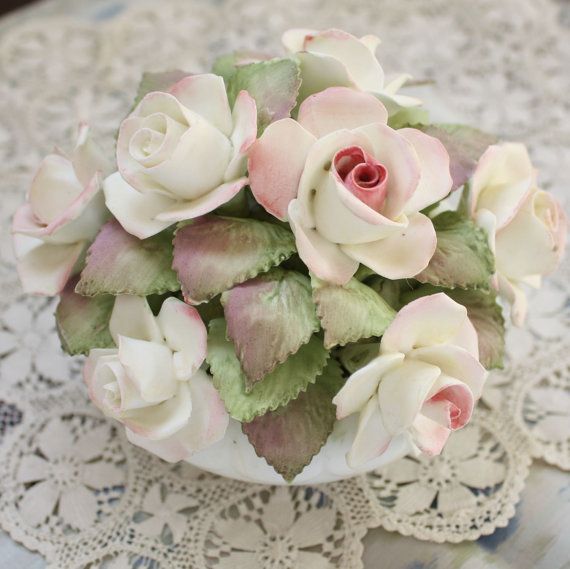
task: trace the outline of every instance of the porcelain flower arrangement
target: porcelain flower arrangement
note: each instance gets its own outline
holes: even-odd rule
[[[541,278],[555,269],[564,251],[567,219],[552,195],[539,189],[537,175],[523,144],[504,142],[468,126],[431,123],[421,100],[399,93],[408,76],[387,82],[375,52],[379,40],[372,36],[358,38],[342,31],[290,30],[282,36],[288,55],[275,59],[239,53],[217,59],[211,74],[192,74],[178,70],[144,75],[132,109],[118,129],[115,162],[108,161],[83,124],[71,155],[58,151],[43,160],[12,226],[21,282],[26,292],[60,297],[55,317],[64,351],[87,355],[83,374],[91,400],[104,413],[122,424],[129,440],[168,461],[192,460],[209,448],[223,462],[223,442],[240,437],[287,482],[295,479],[340,431],[347,444],[342,452],[343,476],[371,468],[397,444],[402,452],[440,454],[451,432],[468,423],[489,369],[502,366],[506,313],[518,327],[525,324],[525,286],[539,286]]]

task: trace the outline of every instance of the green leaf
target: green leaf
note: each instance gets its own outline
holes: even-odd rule
[[[295,251],[295,242],[293,234],[288,230],[274,224],[251,219],[231,218],[209,215],[200,218],[189,224],[179,227],[174,238],[174,255],[173,268],[177,272],[185,299],[192,304],[198,304],[206,301],[236,285],[267,271],[291,256]]]
[[[133,110],[137,105],[148,93],[156,91],[168,92],[170,88],[182,79],[192,74],[191,73],[176,69],[176,70],[161,72],[147,72],[143,73],[133,105]]]
[[[247,90],[256,102],[258,114],[258,136],[272,122],[290,116],[291,110],[295,107],[301,81],[301,74],[297,63],[292,59],[274,59],[238,66],[228,82],[228,97],[232,106],[240,90]]]
[[[227,85],[240,66],[271,59],[271,58],[264,54],[256,52],[244,50],[240,50],[227,54],[223,55],[216,59],[213,65],[212,70],[213,73],[222,77]]]
[[[286,404],[295,399],[322,373],[329,355],[318,336],[314,336],[293,355],[267,375],[262,381],[255,384],[249,393],[245,390],[246,378],[232,344],[226,337],[226,323],[222,318],[210,321],[209,328],[207,361],[210,367],[214,385],[218,390],[230,415],[239,421],[246,422]]]
[[[416,126],[427,134],[439,139],[447,149],[450,157],[450,168],[453,181],[452,189],[456,189],[466,183],[473,173],[480,157],[489,145],[495,144],[498,140],[495,136],[465,125],[453,124],[433,124],[424,126]]]
[[[466,290],[458,289],[450,290],[428,285],[424,285],[403,296],[403,300],[407,303],[422,296],[443,292],[460,304],[466,307],[468,315],[478,334],[479,358],[482,365],[488,369],[503,368],[505,348],[505,322],[501,307],[497,302],[497,296],[493,291],[489,292],[478,290]]]
[[[251,422],[242,424],[242,429],[255,449],[257,455],[265,459],[286,481],[291,482],[311,461],[325,443],[333,429],[336,417],[336,409],[332,402],[334,396],[342,386],[344,381],[337,361],[331,360],[315,384],[309,386],[306,392],[301,393],[299,397],[286,405],[256,418]]]
[[[348,344],[347,346],[343,347],[338,350],[338,359],[350,375],[367,364],[375,358],[379,356],[379,341],[375,342],[371,342]]]
[[[141,240],[126,232],[117,221],[113,219],[105,224],[87,252],[86,264],[76,288],[77,293],[87,296],[106,294],[116,295],[127,294],[142,296],[179,291],[180,287],[175,272],[171,269],[172,259],[172,232],[168,230],[145,240]]]
[[[57,331],[64,351],[71,355],[87,354],[91,348],[113,348],[115,345],[109,331],[109,322],[114,305],[115,297],[110,295],[103,295],[91,298],[82,296],[74,292],[77,278],[69,280],[60,296],[60,300],[55,313]]]
[[[494,272],[494,257],[489,247],[486,233],[471,220],[463,217],[456,212],[446,211],[433,219],[437,237],[437,245],[436,250],[427,268],[419,274],[414,277],[418,281],[448,288],[470,288],[488,290],[491,277]]]
[[[313,291],[313,298],[317,306],[317,314],[325,331],[324,344],[327,349],[337,345],[343,345],[365,338],[382,335],[395,316],[395,312],[381,296],[371,288],[354,278],[343,286],[334,285],[313,277],[312,281]]]
[[[292,354],[296,353],[302,344],[306,344],[314,333],[320,328],[311,295],[311,284],[308,278],[296,272],[274,269],[269,272],[247,281],[222,294],[221,301],[224,307],[228,336],[232,341],[246,377],[246,390],[250,391],[256,382],[260,381],[279,364],[283,363]]]

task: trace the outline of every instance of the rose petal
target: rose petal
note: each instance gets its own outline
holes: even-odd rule
[[[443,293],[439,293],[415,300],[402,308],[382,338],[381,352],[402,351],[406,353],[412,349],[443,344],[450,344],[462,347],[473,355],[477,355],[477,335],[475,329],[468,318],[466,308],[453,300]]]
[[[299,28],[293,28],[285,31],[282,35],[281,39],[282,43],[287,50],[292,53],[303,51],[306,37],[319,33],[318,30]]]
[[[189,382],[193,406],[188,423],[172,436],[166,439],[154,440],[141,436],[127,428],[126,433],[128,440],[132,443],[143,448],[169,462],[176,462],[188,459],[193,453],[217,442],[224,436],[229,421],[229,417],[217,392],[204,372],[198,371]]]
[[[341,249],[348,255],[357,261],[365,265],[380,275],[390,279],[397,279],[413,277],[426,268],[436,248],[437,240],[435,230],[430,219],[422,214],[418,213],[409,217],[409,223],[407,227],[399,229],[383,239],[369,243],[342,245]]]
[[[224,183],[203,196],[190,201],[183,201],[158,214],[155,218],[160,221],[166,221],[173,222],[191,219],[202,216],[210,212],[231,200],[248,182],[247,178],[243,177],[231,182]]]
[[[85,247],[83,242],[68,245],[42,244],[27,253],[17,261],[17,271],[25,293],[52,296],[61,292],[72,274],[73,270]]]
[[[109,323],[109,330],[116,345],[119,343],[119,336],[125,336],[130,338],[160,343],[163,343],[163,335],[147,302],[146,298],[132,295],[117,295]]]
[[[103,187],[107,206],[123,227],[127,231],[140,239],[144,239],[158,233],[170,225],[171,221],[160,221],[156,219],[157,214],[166,210],[174,203],[172,199],[162,194],[153,192],[142,193],[133,188],[129,183],[124,180],[120,173],[116,172],[105,179]]]
[[[434,384],[422,408],[421,413],[441,425],[451,430],[456,430],[461,428],[469,422],[472,414],[474,403],[474,399],[473,394],[467,385],[456,379],[442,374]]]
[[[478,354],[477,341],[477,333],[468,318],[466,308],[453,300],[443,293],[438,293],[415,300],[402,308],[384,334],[381,343],[381,353],[387,353],[398,352],[407,353],[416,348],[450,344],[465,348],[470,353],[474,355]]]
[[[176,97],[184,106],[203,117],[229,137],[232,130],[232,118],[223,78],[213,74],[201,74],[185,77],[170,88],[170,93]]]
[[[378,402],[385,427],[389,432],[395,435],[402,430],[410,427],[423,405],[435,382],[441,374],[439,367],[406,358],[400,365],[396,366],[384,375],[378,389]]]
[[[446,344],[444,345],[425,347],[415,349],[408,353],[407,356],[439,367],[442,372],[447,375],[456,378],[466,384],[471,390],[477,400],[480,396],[488,373],[478,360],[475,354],[471,354],[464,348],[452,345]]]
[[[111,170],[111,163],[104,154],[101,148],[95,143],[90,135],[90,126],[84,122],[80,122],[78,136],[76,146],[71,157],[71,160],[76,176],[84,188],[97,172],[104,178]]]
[[[346,284],[358,269],[358,263],[343,252],[339,246],[323,238],[313,229],[303,227],[300,213],[298,200],[294,200],[289,204],[288,215],[292,230],[295,235],[298,252],[302,260],[317,277],[332,283],[342,285]]]
[[[526,147],[519,143],[506,143],[499,145],[491,145],[480,158],[471,182],[470,201],[473,214],[477,209],[487,209],[496,215],[498,230],[506,225],[514,216],[520,208],[532,186],[535,175]]]
[[[312,214],[314,193],[326,180],[330,175],[330,170],[335,154],[342,149],[355,146],[370,154],[372,150],[370,142],[366,136],[344,129],[329,134],[314,143],[307,154],[305,165],[298,186],[298,192],[297,196],[302,207],[301,211],[305,225],[312,228],[316,225]],[[375,213],[365,205],[365,211]],[[374,218],[378,219],[378,213]]]
[[[382,90],[384,83],[384,72],[374,54],[365,43],[348,33],[335,29],[331,29],[306,38],[304,48],[309,52],[333,57],[342,63],[348,71],[349,75],[360,90],[378,92]]]
[[[235,102],[232,114],[233,128],[232,133],[230,138],[233,146],[233,155],[229,165],[225,173],[224,180],[229,181],[244,175],[247,167],[247,152],[256,139],[257,133],[257,109],[255,101],[248,92],[242,90],[238,95]]]
[[[384,124],[375,123],[356,129],[356,132],[364,135],[369,139],[372,150],[371,154],[384,165],[388,172],[387,198],[382,212],[385,217],[395,219],[403,213],[407,204],[419,187],[422,165],[420,158],[414,147],[405,136],[401,136],[397,131]]]
[[[172,197],[189,200],[199,198],[216,187],[223,183],[225,173],[231,159],[232,149],[230,141],[222,132],[197,115],[189,121],[191,126],[184,132],[171,155],[163,161],[151,167],[146,168],[139,163],[137,167],[154,181],[159,186],[169,191]]]
[[[398,364],[402,362],[404,358],[404,354],[385,354],[374,359],[370,363],[358,370],[349,377],[344,385],[333,399],[333,403],[337,406],[337,419],[342,419],[351,414],[361,410],[371,398],[375,395],[381,380],[386,373]]]
[[[450,430],[443,427],[434,421],[420,414],[417,416],[411,429],[411,433],[414,441],[420,451],[429,456],[439,455],[443,449],[451,432]]]
[[[183,360],[177,359],[175,353],[175,370],[178,379],[187,379],[194,374],[204,361],[206,354],[207,330],[197,310],[174,297],[170,297],[165,300],[158,315],[157,320],[168,345],[172,350],[179,353]],[[182,363],[182,369],[178,369],[177,362]]]
[[[522,327],[526,319],[526,315],[528,310],[528,301],[524,290],[505,277],[499,274],[498,279],[499,293],[511,306],[511,319],[514,325],[518,327]]]
[[[283,220],[287,219],[287,208],[289,204],[296,196],[301,176],[309,150],[316,139],[298,123],[292,119],[287,118],[274,122],[268,126],[261,137],[254,143],[249,152],[248,168],[250,181],[250,186],[255,198],[266,210],[279,219]]]
[[[192,452],[200,450],[217,442],[223,438],[229,423],[229,416],[217,390],[213,386],[211,379],[204,371],[198,370],[191,378],[188,383],[190,388],[193,405],[191,414],[187,425],[179,432],[178,436],[183,445]]]
[[[392,438],[384,425],[377,401],[374,397],[367,404],[361,412],[358,424],[358,428],[351,448],[346,457],[348,465],[352,468],[358,468],[367,462],[381,455],[388,447]]]
[[[86,385],[90,399],[98,408],[105,412],[109,411],[105,402],[106,394],[104,387],[107,378],[99,372],[98,366],[104,366],[118,361],[118,350],[114,349],[91,349],[85,363],[83,370],[83,378]]]
[[[334,243],[351,244],[367,244],[388,237],[398,231],[404,231],[409,221],[405,218],[393,221],[374,210],[352,193],[339,178],[331,173],[326,179],[322,181],[315,195],[313,208],[315,225],[318,232],[325,238]]]
[[[79,241],[93,238],[107,217],[103,197],[99,192],[102,182],[99,174],[95,174],[87,185],[73,201],[47,224],[41,223],[33,211],[32,205],[24,204],[18,209],[14,217],[12,227],[13,233],[28,235],[50,243],[72,244]]]
[[[328,55],[317,53],[313,53],[302,51],[297,54],[297,58],[301,69],[302,82],[300,87],[298,100],[302,101],[312,94],[320,92],[330,87],[337,86],[351,87],[356,89],[357,87],[344,64],[336,58]]]
[[[318,138],[337,130],[346,129],[353,129],[368,124],[378,122],[383,124],[387,122],[388,114],[384,106],[377,98],[370,94],[343,87],[332,87],[309,97],[299,106],[298,123]]]
[[[29,200],[34,214],[42,224],[48,225],[60,216],[78,197],[82,193],[83,188],[76,175],[70,160],[58,154],[51,154],[44,158],[33,179],[29,194]]]
[[[510,223],[497,231],[496,236],[496,259],[497,271],[512,280],[522,279],[529,275],[543,275],[552,272],[558,265],[564,250],[566,234],[566,216],[558,204],[550,194],[537,189],[530,194]]]
[[[136,433],[128,428],[125,431],[127,438],[131,443],[146,450],[151,453],[168,462],[175,463],[189,458],[192,453],[181,441],[177,433],[167,438],[158,440],[152,440]]]
[[[175,394],[177,383],[174,376],[172,352],[166,345],[148,341],[130,338],[125,336],[119,336],[118,341],[119,350],[118,357],[127,374],[129,380],[133,385],[143,401],[147,403],[159,403],[171,397]]]
[[[121,419],[124,424],[132,431],[140,436],[153,440],[162,440],[170,437],[182,429],[187,423],[192,411],[192,404],[190,390],[187,382],[177,382],[178,387],[175,395],[167,400],[151,407],[146,407],[135,411],[131,411],[128,416]]]
[[[453,183],[450,172],[450,160],[448,152],[442,143],[436,138],[423,133],[419,130],[411,128],[398,129],[398,133],[411,143],[417,153],[420,164],[420,180],[416,190],[406,205],[404,211],[407,215],[417,212],[449,195]]]

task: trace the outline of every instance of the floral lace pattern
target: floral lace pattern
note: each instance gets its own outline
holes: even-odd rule
[[[111,156],[117,123],[128,111],[141,71],[169,68],[207,69],[216,56],[233,49],[277,50],[280,31],[302,23],[295,14],[321,28],[339,24],[337,6],[317,0],[286,0],[270,3],[224,0],[216,2],[169,0],[158,3],[141,3],[112,18],[122,5],[90,10],[97,22],[69,18],[30,19],[3,31],[0,40],[0,98],[0,168],[2,175],[0,262],[0,478],[5,482],[0,499],[0,526],[16,540],[43,555],[53,568],[125,568],[302,567],[354,569],[362,566],[362,536],[374,525],[436,542],[474,539],[508,523],[522,488],[531,456],[570,469],[570,372],[566,344],[568,339],[570,262],[530,298],[531,312],[527,329],[514,331],[508,339],[509,361],[505,371],[492,374],[484,395],[484,403],[471,426],[454,434],[442,457],[403,460],[368,476],[315,488],[269,488],[221,479],[185,465],[169,465],[127,443],[119,431],[89,404],[79,377],[81,360],[61,354],[53,322],[54,301],[21,296],[8,237],[10,216],[23,197],[36,163],[55,144],[68,145],[78,119],[87,119]],[[562,95],[570,90],[570,79],[564,68],[570,56],[570,45],[560,32],[570,21],[566,7],[552,0],[521,4],[515,0],[470,2],[346,0],[343,5],[343,26],[355,33],[377,32],[383,39],[379,55],[388,71],[409,70],[418,79],[437,80],[437,99],[429,102],[430,90],[419,88],[437,118],[458,119],[528,143],[544,184],[568,205],[565,170],[558,165],[570,162],[570,142],[564,120],[567,107]],[[549,129],[536,129],[528,115],[529,107]]]

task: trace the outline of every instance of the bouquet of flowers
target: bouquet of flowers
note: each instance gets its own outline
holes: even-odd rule
[[[339,30],[318,31],[293,29],[283,35],[287,56],[273,59],[247,52],[220,57],[209,74],[192,74],[178,70],[144,74],[131,112],[119,126],[115,164],[110,164],[82,123],[73,153],[54,152],[42,161],[25,202],[14,215],[13,232],[19,273],[26,293],[60,296],[55,318],[63,349],[70,354],[88,354],[83,375],[93,404],[124,425],[128,440],[168,461],[190,460],[212,445],[219,445],[237,425],[255,451],[287,481],[293,481],[338,430],[350,440],[342,459],[351,473],[371,469],[394,444],[408,452],[439,454],[451,432],[468,423],[489,369],[502,366],[506,312],[519,327],[525,322],[525,286],[540,286],[541,276],[554,271],[564,251],[566,218],[553,196],[537,187],[537,174],[522,143],[502,142],[472,127],[432,123],[420,100],[398,92],[410,78],[402,75],[387,83],[375,53],[379,40],[373,36],[358,38]]]

